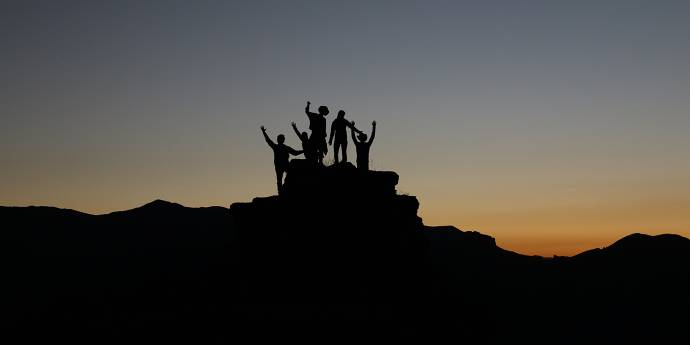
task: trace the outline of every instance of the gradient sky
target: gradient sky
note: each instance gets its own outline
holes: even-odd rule
[[[418,196],[426,225],[452,225],[493,235],[501,247],[527,254],[566,255],[606,245],[628,233],[678,233],[690,238],[690,1],[398,1],[384,2],[362,1],[244,1],[19,1],[0,3],[0,115],[0,205],[47,205],[98,213],[132,208],[158,198],[193,206],[224,205],[275,193],[272,154],[260,136],[259,125],[265,125],[272,136],[285,132],[288,144],[299,146],[289,126],[293,120],[306,129],[305,100],[345,111],[367,131],[372,120],[380,122],[371,155],[374,169],[397,171],[401,176],[399,191]]]

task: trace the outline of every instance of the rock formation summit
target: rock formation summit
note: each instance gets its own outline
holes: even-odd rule
[[[312,165],[302,160],[292,160],[281,195],[255,199],[249,203],[235,203],[230,208],[238,239],[242,243],[241,256],[252,267],[252,272],[261,272],[261,277],[252,277],[252,290],[275,286],[281,282],[291,282],[281,288],[279,293],[307,298],[324,295],[336,300],[348,300],[366,298],[389,299],[406,291],[412,286],[418,286],[425,269],[426,240],[421,219],[417,216],[418,202],[416,197],[396,194],[398,175],[393,172],[361,171],[348,162],[328,167]]]

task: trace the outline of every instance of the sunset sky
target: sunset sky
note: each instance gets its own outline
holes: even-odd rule
[[[333,115],[341,108],[367,132],[375,119],[379,129],[371,153],[373,170],[394,170],[401,175],[398,191],[419,197],[421,215],[427,225],[453,225],[463,230],[475,230],[495,237],[499,246],[525,254],[566,255],[606,245],[629,233],[677,233],[690,238],[690,1],[398,1],[242,1],[19,1],[0,3],[0,115],[0,206],[47,205],[98,214],[132,208],[159,198],[191,206],[225,205],[275,193],[272,153],[264,142],[258,127],[265,124],[271,136],[284,133],[290,146],[300,146],[289,125],[292,120],[306,130],[305,101],[330,106]]]

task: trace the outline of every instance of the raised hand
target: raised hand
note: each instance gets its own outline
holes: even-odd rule
[[[263,125],[259,127],[261,128],[261,129],[264,133],[266,130],[266,129]]]
[[[373,127],[376,127],[376,123],[377,125],[376,121],[373,121],[372,124]]]

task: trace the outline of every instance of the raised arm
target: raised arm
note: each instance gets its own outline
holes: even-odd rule
[[[294,122],[291,123],[291,124],[294,131],[298,137],[299,138],[301,139],[301,134],[297,127],[296,123]]]
[[[270,147],[273,148],[275,147],[275,143],[270,139],[266,132],[266,130],[264,126],[261,126],[261,130],[263,135],[265,139],[265,140]]]
[[[372,131],[371,138],[369,140],[369,144],[371,144],[374,140],[376,132],[376,121],[373,121],[372,124]]]
[[[307,116],[311,123],[311,121],[315,121],[318,114],[310,111],[310,102],[307,102],[307,105],[305,109],[305,112]],[[311,129],[311,124],[310,126]]]
[[[353,128],[349,128],[351,129],[351,135],[352,139],[355,144],[358,144],[359,142],[356,137],[355,134],[355,132]]]
[[[307,100],[307,104],[305,108],[305,112],[308,116],[310,113],[310,104],[312,104],[308,101]]]

